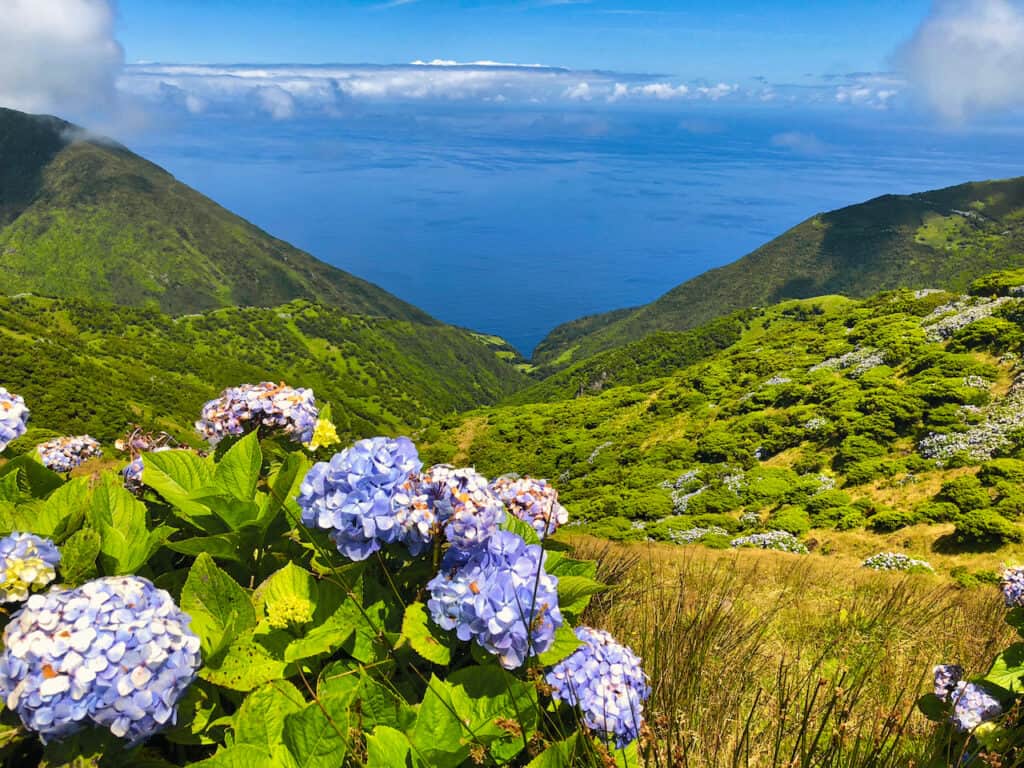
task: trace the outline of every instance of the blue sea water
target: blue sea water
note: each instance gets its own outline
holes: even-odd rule
[[[131,147],[230,209],[325,261],[372,281],[447,322],[502,336],[527,353],[555,325],[584,315],[649,302],[687,278],[736,259],[813,214],[888,193],[907,193],[979,179],[1024,175],[1024,131],[1009,125],[956,130],[890,114],[711,108],[691,112],[594,110],[562,111],[435,107],[386,109],[343,116],[278,121],[209,115],[180,120],[127,141]]]

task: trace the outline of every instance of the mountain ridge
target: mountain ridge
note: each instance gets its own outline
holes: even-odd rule
[[[883,289],[936,287],[961,290],[986,272],[1024,265],[1024,176],[1002,180],[973,182],[907,195],[883,195],[867,201],[813,216],[738,260],[708,271],[669,290],[656,301],[631,311],[620,310],[558,326],[538,345],[533,356],[537,365],[563,367],[596,353],[637,340],[654,331],[684,331],[736,310],[773,304],[783,300],[838,293],[861,299]],[[583,322],[581,333],[573,327]]]
[[[351,313],[405,319],[428,325],[440,324],[435,318],[373,284],[327,264],[273,236],[175,179],[170,173],[115,142],[90,135],[87,131],[53,116],[39,116],[0,108],[0,275],[9,294],[25,292],[154,307],[176,315],[228,306],[273,306],[297,299],[317,301]]]

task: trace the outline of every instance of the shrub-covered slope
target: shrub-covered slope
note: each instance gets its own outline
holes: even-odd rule
[[[782,300],[837,293],[861,298],[886,289],[938,287],[963,291],[974,278],[991,271],[1024,264],[1024,177],[1010,180],[973,183],[910,195],[890,195],[813,217],[732,264],[705,273],[673,289],[653,303],[629,312],[622,310],[558,327],[536,348],[535,363],[564,365],[606,349],[637,340],[656,330],[678,331],[692,328],[737,309],[774,304]]]
[[[353,313],[435,323],[428,315],[374,285],[328,265],[270,235],[174,179],[169,173],[111,141],[89,137],[84,131],[61,120],[0,108],[0,276],[6,295],[24,291],[154,307],[176,314],[234,305],[272,306],[298,298],[313,300]]]
[[[279,380],[314,389],[318,396],[334,405],[334,420],[343,438],[406,430],[424,424],[429,418],[493,402],[517,389],[524,380],[503,348],[478,335],[450,326],[417,324],[401,320],[348,315],[335,308],[299,300],[274,308],[228,308],[175,319],[154,310],[114,306],[72,299],[58,300],[27,296],[0,299],[0,366],[2,385],[32,401],[32,427],[75,433],[87,432],[107,440],[120,434],[131,420],[188,438],[200,406],[223,388],[247,381]]]
[[[547,393],[556,401],[505,405],[452,419],[428,431],[431,458],[472,462],[485,474],[513,464],[525,472],[554,479],[576,515],[603,522],[596,530],[605,534],[667,537],[671,530],[716,524],[731,533],[744,528],[779,528],[803,534],[811,527],[889,531],[919,522],[956,523],[958,540],[975,544],[1015,540],[1020,534],[1013,521],[1024,512],[1024,462],[1014,460],[1024,456],[1024,301],[1008,285],[1018,274],[985,282],[985,293],[998,283],[1004,296],[961,296],[939,291],[895,291],[858,301],[835,296],[789,301],[732,320],[743,327],[736,342],[717,352],[706,350],[671,376],[645,362],[629,370],[624,384],[565,398],[571,387]],[[650,344],[668,348],[654,335]]]

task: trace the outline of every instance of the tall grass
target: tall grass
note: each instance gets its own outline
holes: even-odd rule
[[[986,587],[964,592],[934,576],[879,574],[858,569],[856,561],[752,551],[738,552],[658,545],[610,545],[581,537],[573,542],[579,554],[599,560],[599,575],[614,586],[593,605],[585,621],[609,630],[642,655],[654,689],[647,706],[648,734],[644,751],[646,765],[702,768],[768,766],[877,767],[923,765],[942,750],[933,740],[934,726],[914,710],[914,700],[931,686],[931,667],[950,660],[977,672],[1011,636],[996,589]]]

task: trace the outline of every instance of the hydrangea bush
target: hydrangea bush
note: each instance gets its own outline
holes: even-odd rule
[[[89,459],[96,458],[102,456],[102,448],[97,440],[88,435],[55,438],[37,446],[37,452],[42,464],[52,471],[63,474],[69,473]]]
[[[934,572],[933,567],[926,561],[919,559],[912,558],[903,553],[896,553],[888,552],[874,555],[867,558],[862,562],[862,567],[874,570],[916,572]]]
[[[747,547],[801,554],[808,554],[808,548],[797,537],[786,531],[777,530],[764,533],[757,533],[735,538],[730,543],[734,548]]]
[[[1019,765],[1024,758],[1024,724],[1019,716],[1024,692],[1024,642],[1018,641],[996,656],[986,674],[968,678],[963,667],[957,664],[940,664],[933,669],[933,691],[918,700],[918,708],[929,718],[943,725],[947,732],[945,760],[950,764],[973,765]],[[1003,599],[1008,610],[1006,621],[1024,639],[1024,566],[1015,566],[1004,569],[1001,580]]]
[[[0,524],[23,527],[0,532],[0,599],[8,605],[0,620],[4,641],[0,659],[0,760],[18,766],[92,764],[102,755],[124,765],[374,766],[545,765],[637,765],[641,748],[642,705],[650,691],[638,658],[601,631],[575,627],[599,585],[594,563],[573,559],[554,533],[569,517],[547,480],[506,475],[493,482],[471,468],[423,464],[409,438],[374,437],[329,454],[336,432],[307,390],[260,383],[233,388],[204,408],[197,428],[217,449],[207,456],[137,430],[115,446],[128,455],[128,467],[71,479],[68,466],[99,447],[83,441],[47,448],[51,470],[24,457],[0,465],[6,510]]]

